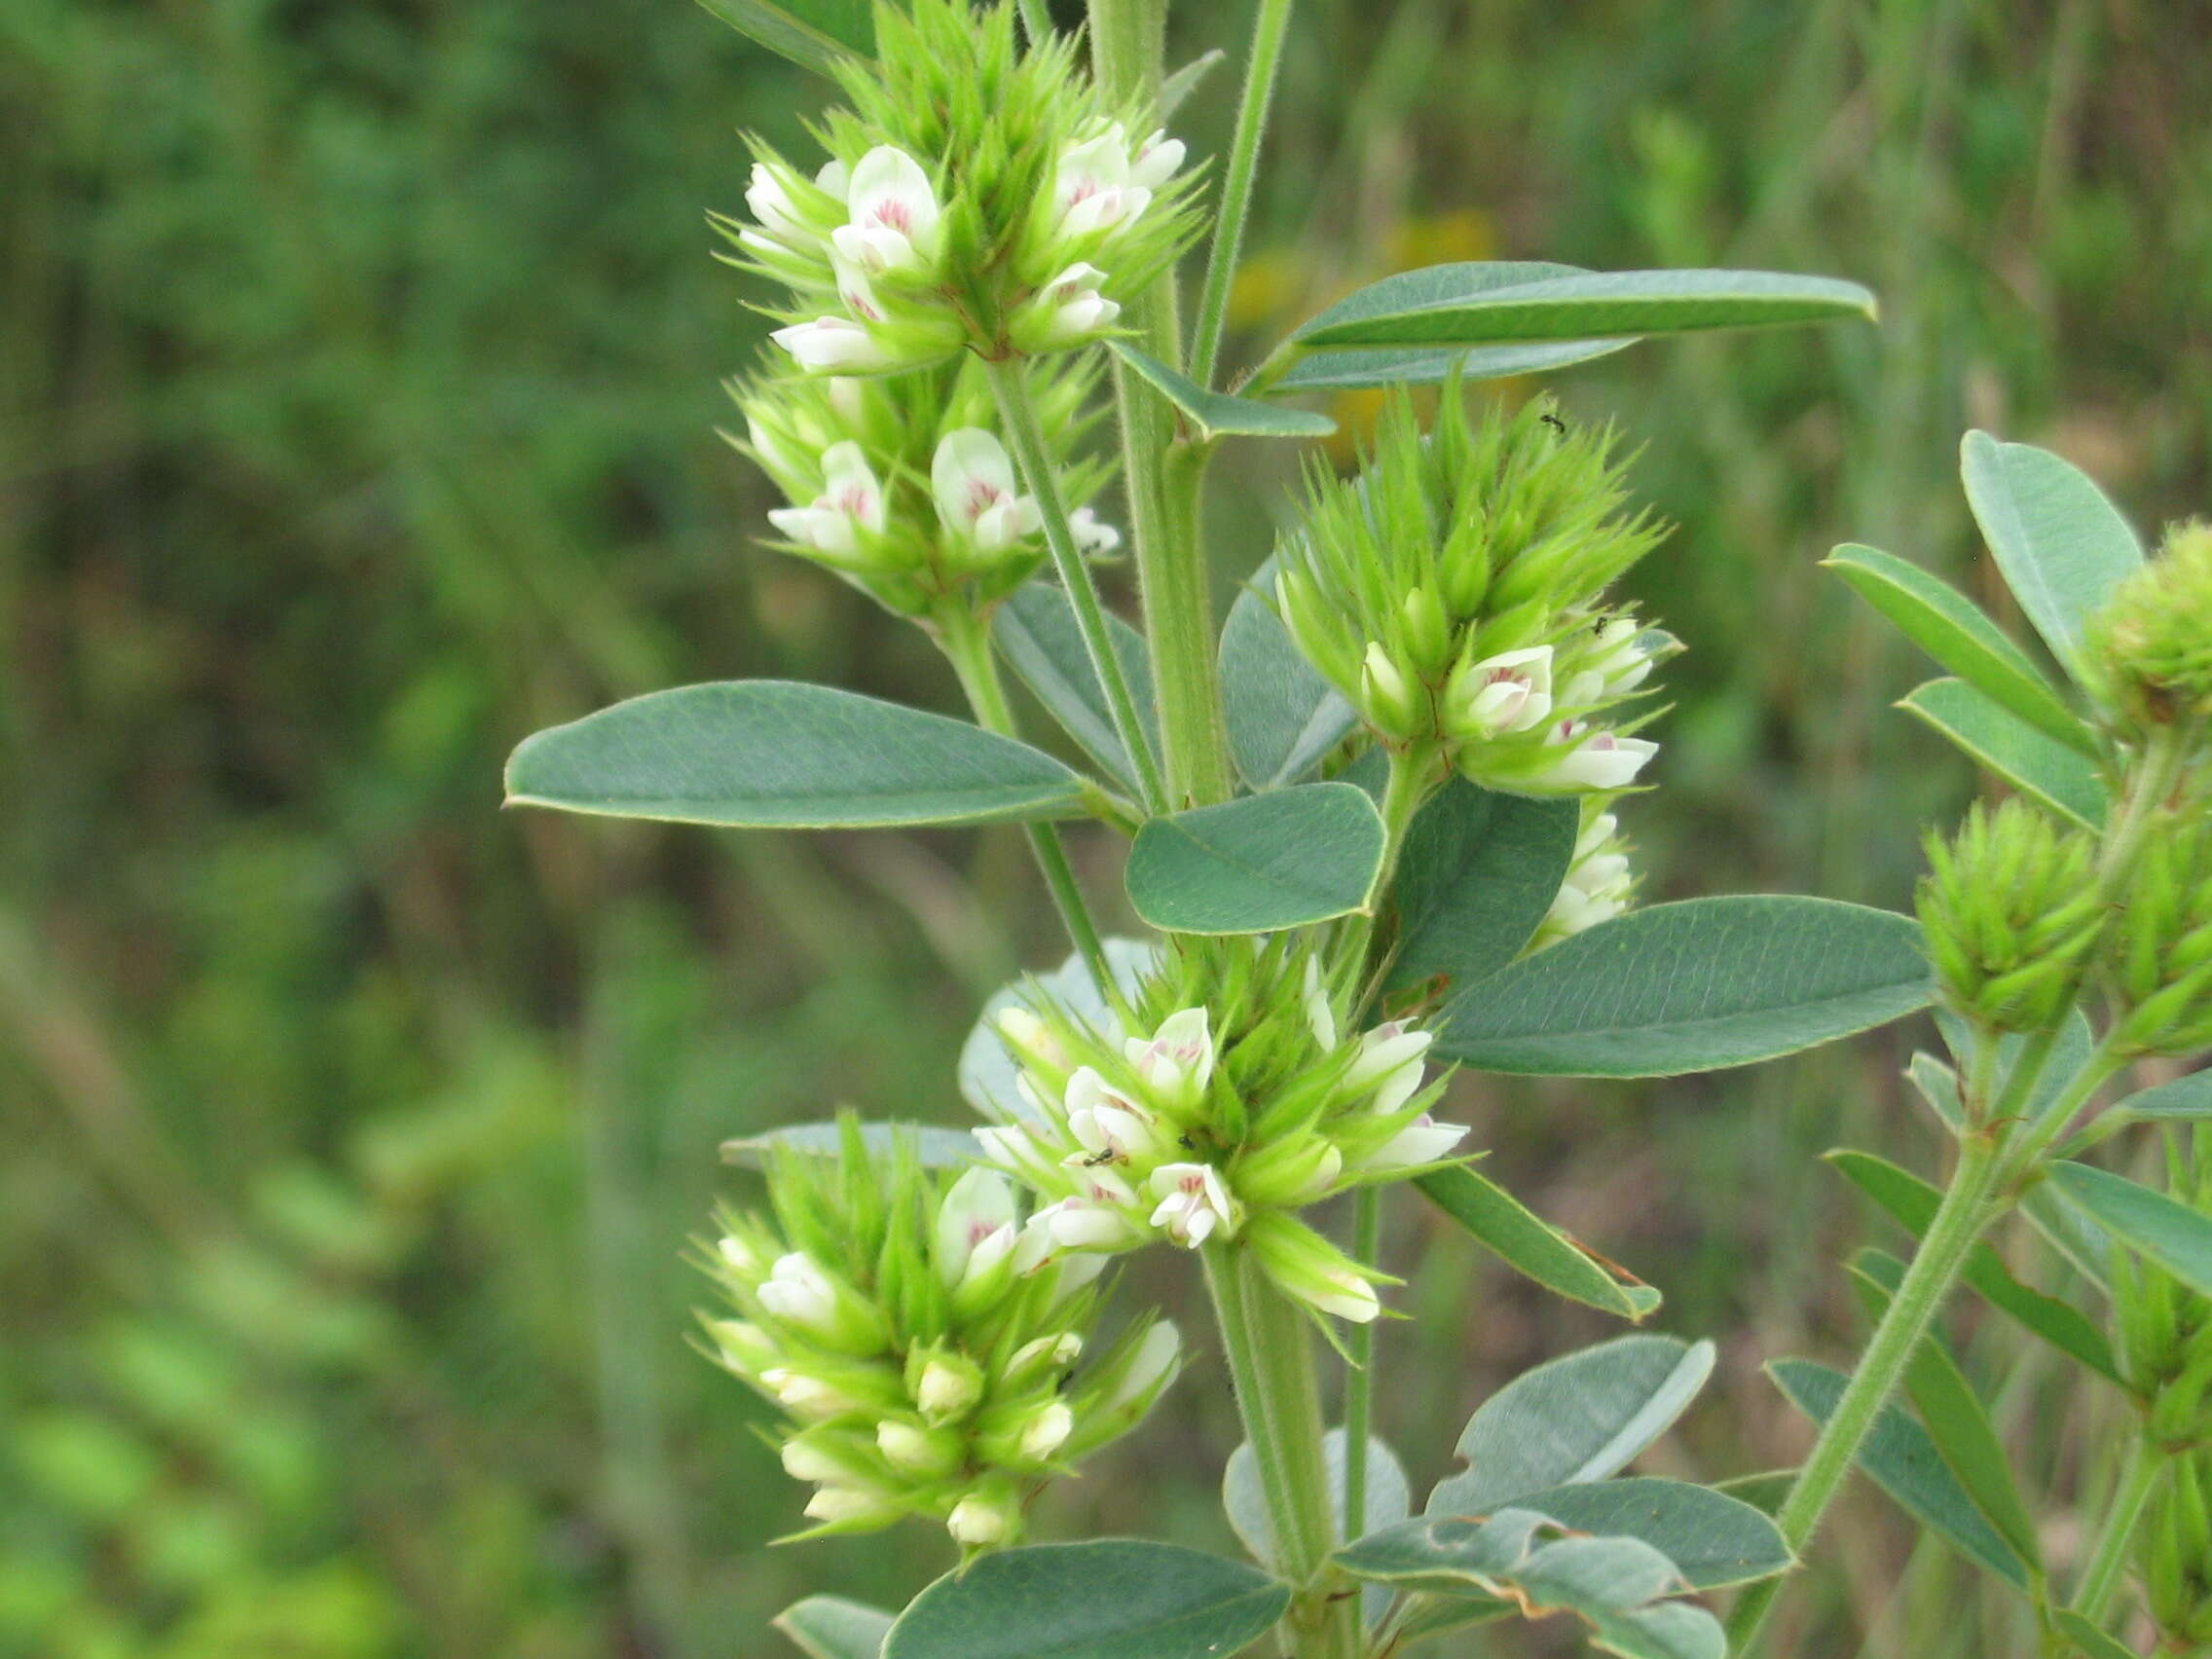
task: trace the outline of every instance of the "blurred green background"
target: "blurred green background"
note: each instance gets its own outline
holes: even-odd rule
[[[0,0],[0,1654],[70,1659],[699,1656],[782,1652],[762,1622],[804,1588],[900,1599],[946,1564],[923,1532],[766,1552],[798,1514],[740,1389],[684,1346],[698,1284],[678,1254],[719,1189],[718,1139],[855,1100],[877,1114],[958,1119],[949,1066],[974,1003],[1005,976],[1056,957],[1039,895],[1011,834],[746,839],[499,813],[498,763],[529,730],[654,685],[749,673],[819,678],[948,707],[954,688],[925,647],[815,572],[755,551],[764,488],[712,432],[761,328],[709,250],[701,209],[740,204],[743,126],[793,144],[824,88],[676,0]],[[1839,538],[1873,540],[1994,598],[1954,481],[1966,424],[2052,445],[2102,477],[2143,526],[2212,505],[2206,440],[2212,379],[2212,10],[2158,1],[1410,0],[1309,4],[1297,23],[1238,310],[1242,351],[1393,265],[1496,255],[1611,267],[1730,263],[1830,272],[1879,288],[1883,326],[1641,346],[1557,380],[1572,419],[1616,418],[1645,448],[1639,482],[1679,530],[1638,585],[1693,652],[1675,668],[1659,791],[1630,809],[1654,896],[1759,887],[1902,903],[1922,819],[1955,811],[1972,778],[1886,706],[1920,671],[1814,564]],[[1909,1030],[1789,1065],[1654,1088],[1462,1086],[1494,1173],[1669,1293],[1666,1328],[1722,1341],[1723,1376],[1660,1462],[1708,1478],[1787,1462],[1803,1439],[1755,1370],[1765,1353],[1845,1354],[1859,1325],[1832,1263],[1876,1227],[1815,1158],[1846,1138],[1929,1168],[1936,1148],[1891,1082]],[[1391,1235],[1419,1324],[1385,1331],[1382,1421],[1425,1482],[1469,1406],[1520,1365],[1605,1334],[1431,1228],[1406,1202]],[[2006,1618],[1863,1496],[1844,1512],[1789,1652],[2000,1652]],[[1046,1534],[1110,1526],[1226,1543],[1204,1477],[1234,1438],[1219,1367],[1201,1361],[1153,1428],[1048,1501]],[[2067,1551],[2100,1419],[1964,1314],[1959,1327]],[[1262,553],[1290,462],[1249,446],[1225,466],[1215,525],[1225,583]],[[1238,42],[1249,3],[1178,7],[1176,58]],[[1178,122],[1201,152],[1220,144],[1234,89],[1219,71]],[[1180,1263],[1137,1275],[1202,1327]],[[1551,1652],[1541,1633],[1466,1651]],[[1112,849],[1084,843],[1103,895]]]

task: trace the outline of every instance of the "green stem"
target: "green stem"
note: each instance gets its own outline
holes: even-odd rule
[[[1388,751],[1389,769],[1380,809],[1385,831],[1385,842],[1375,888],[1376,903],[1390,891],[1411,823],[1430,793],[1430,773],[1437,756],[1432,748],[1417,744],[1409,749]],[[1340,996],[1353,996],[1365,983],[1368,966],[1367,958],[1376,919],[1372,911],[1348,917],[1334,945],[1338,953],[1332,972],[1332,984]]]
[[[1260,1473],[1274,1545],[1276,1570],[1297,1590],[1282,1632],[1285,1649],[1303,1659],[1354,1659],[1358,1651],[1357,1596],[1337,1598],[1328,1561],[1338,1545],[1323,1449],[1323,1423],[1307,1315],[1265,1277],[1248,1248],[1217,1241],[1204,1247],[1205,1272],[1244,1428]]]
[[[2138,1435],[2121,1479],[2115,1492],[2103,1523],[2097,1547],[2077,1590],[2072,1608],[2085,1619],[2101,1626],[2123,1576],[2136,1527],[2169,1460],[2147,1433]]]
[[[1985,1130],[1970,1130],[1962,1142],[1959,1164],[1916,1255],[1776,1519],[1792,1553],[1801,1553],[1810,1540],[1913,1353],[1926,1335],[1972,1248],[2000,1206],[1991,1199],[2001,1162],[1997,1145]],[[1784,1581],[1777,1577],[1746,1590],[1728,1620],[1729,1652],[1749,1654]]]
[[[1344,1519],[1347,1536],[1356,1537],[1365,1531],[1368,1452],[1372,1420],[1375,1322],[1356,1323],[1346,1334],[1348,1354],[1345,1405],[1345,1448]],[[1373,1184],[1361,1186],[1355,1194],[1353,1256],[1362,1266],[1374,1266],[1380,1251],[1380,1190]]]
[[[1019,736],[989,642],[986,621],[964,604],[947,605],[940,618],[936,637],[959,680],[980,726],[1002,736]],[[1022,826],[1066,932],[1088,966],[1097,989],[1110,1005],[1119,1006],[1120,998],[1100,938],[1055,825],[1028,824]]]
[[[987,366],[1017,468],[1038,508],[1050,551],[1076,617],[1093,670],[1104,692],[1116,733],[1131,758],[1149,811],[1160,812],[1165,800],[1161,777],[1140,720],[1089,571],[1077,547],[1050,452],[1040,426],[1020,356],[989,360]]]
[[[1212,601],[1201,536],[1200,514],[1205,452],[1173,442],[1159,459],[1157,515],[1150,534],[1138,541],[1138,562],[1146,629],[1152,652],[1170,795],[1178,804],[1205,804],[1228,799],[1233,792],[1226,727],[1219,688]]]
[[[1216,229],[1198,304],[1189,373],[1201,386],[1211,386],[1226,323],[1231,289],[1238,262],[1266,123],[1292,8],[1292,0],[1261,0],[1247,70],[1222,187]]]

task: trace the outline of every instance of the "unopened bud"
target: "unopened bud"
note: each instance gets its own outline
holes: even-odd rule
[[[2091,875],[2092,852],[2085,837],[2059,830],[2038,810],[2014,797],[1993,811],[1976,803],[1953,839],[1931,835],[1926,843],[1930,870],[1919,886],[1917,907],[1941,1000],[1955,1012],[1998,1031],[2041,1031],[2055,1025],[2071,1007],[2105,922]]]
[[[916,1405],[924,1419],[933,1424],[956,1420],[971,1412],[984,1394],[984,1378],[975,1362],[957,1353],[941,1353],[929,1358],[923,1365],[913,1392]]]

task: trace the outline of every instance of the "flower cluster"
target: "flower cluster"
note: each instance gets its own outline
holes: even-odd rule
[[[901,615],[926,616],[955,595],[985,606],[1011,593],[1036,571],[1047,556],[1035,502],[1019,490],[1014,465],[994,428],[996,415],[980,363],[971,357],[899,379],[762,375],[730,387],[747,433],[729,440],[766,470],[791,504],[768,514],[785,549],[828,567]],[[1105,464],[1073,459],[1091,422],[1086,412],[1097,384],[1096,368],[1069,359],[1066,366],[1032,376],[1032,392],[1041,426],[1062,462],[1058,481],[1065,500],[1082,504],[1102,486]],[[1093,556],[1113,552],[1121,536],[1086,504],[1070,514],[1080,543]]]
[[[2116,921],[2109,977],[2121,1014],[2112,1038],[2116,1050],[2130,1054],[2188,1054],[2212,1044],[2212,821],[2199,809],[2161,812],[2149,829],[2132,872],[2125,903]]]
[[[2065,1016],[2093,962],[2107,917],[2091,876],[2095,852],[2087,835],[2060,829],[2040,810],[2015,796],[1993,810],[1977,802],[1952,839],[1930,833],[1925,846],[1930,869],[1919,885],[1917,906],[1942,1004],[1995,1031],[2047,1031]]]
[[[1634,901],[1635,883],[1627,842],[1612,812],[1597,809],[1592,796],[1583,807],[1583,824],[1567,875],[1532,941],[1533,949],[1553,943],[1624,913]]]
[[[1421,435],[1410,397],[1391,402],[1362,472],[1350,482],[1314,468],[1302,524],[1279,545],[1275,576],[1277,608],[1303,651],[1387,746],[1434,746],[1476,784],[1525,794],[1587,793],[1628,788],[1657,751],[1617,717],[1674,643],[1604,598],[1610,584],[1657,542],[1659,533],[1648,517],[1623,515],[1624,494],[1609,433],[1567,429],[1547,399],[1473,424],[1456,387],[1447,389],[1432,434]]]
[[[1083,1017],[1042,993],[999,1014],[997,1030],[1018,1067],[1023,1118],[978,1131],[989,1159],[1050,1200],[1032,1219],[1061,1250],[1112,1253],[1161,1240],[1193,1248],[1217,1239],[1243,1239],[1277,1285],[1314,1309],[1360,1322],[1377,1316],[1379,1273],[1356,1263],[1294,1217],[1294,1210],[1357,1185],[1401,1178],[1448,1159],[1466,1131],[1427,1116],[1443,1085],[1423,1088],[1429,1034],[1393,1021],[1346,1038],[1313,959],[1286,941],[1183,940],[1137,995],[1131,1016]]]
[[[1146,135],[1105,103],[1075,63],[1073,41],[1051,39],[1017,53],[1012,4],[972,11],[966,0],[918,0],[912,7],[877,5],[875,59],[848,62],[838,74],[853,108],[831,113],[820,133],[831,160],[808,173],[759,142],[747,199],[752,220],[718,219],[734,262],[793,290],[776,342],[809,372],[848,375],[896,374],[942,360],[968,347],[988,356],[1062,350],[1095,341],[1115,324],[1124,298],[1171,259],[1192,232],[1183,144],[1157,130]]]
[[[2083,668],[2091,688],[2107,716],[2124,738],[2139,739],[2159,728],[2181,726],[2200,741],[2212,732],[2212,524],[2190,523],[2171,530],[2159,554],[2122,583],[2091,622],[2084,645]]]
[[[2128,1382],[2142,1405],[2144,1433],[2167,1454],[2168,1468],[2145,1515],[2137,1553],[2151,1611],[2168,1649],[2192,1653],[2212,1640],[2212,1303],[2153,1262],[2120,1251],[2114,1255],[2113,1301]],[[2170,1161],[2171,1197],[2202,1215],[2212,1216],[2212,1143],[2191,1159],[2177,1145]]]
[[[971,1553],[1017,1540],[1025,1499],[1042,1482],[1135,1426],[1175,1376],[1178,1333],[1167,1321],[1139,1321],[1093,1362],[1082,1366],[1097,1316],[1096,1261],[1053,1249],[1048,1229],[1022,1219],[1011,1187],[995,1172],[974,1168],[945,1184],[922,1170],[910,1141],[874,1154],[847,1117],[833,1157],[782,1148],[768,1164],[772,1217],[728,1215],[706,1263],[738,1314],[705,1321],[711,1354],[787,1414],[779,1438],[785,1469],[817,1489],[806,1508],[812,1534],[876,1530],[908,1515],[937,1519]]]

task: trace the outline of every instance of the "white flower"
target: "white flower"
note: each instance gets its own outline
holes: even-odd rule
[[[1090,557],[1100,557],[1114,552],[1122,543],[1122,535],[1116,527],[1098,518],[1092,507],[1085,506],[1077,509],[1070,515],[1069,526],[1080,552]]]
[[[853,169],[846,194],[849,223],[831,233],[836,251],[857,267],[876,274],[916,271],[926,266],[940,213],[927,174],[912,158],[894,146],[880,146],[868,152]]]
[[[1367,1031],[1361,1038],[1360,1051],[1346,1075],[1343,1088],[1348,1096],[1373,1093],[1373,1109],[1381,1115],[1398,1111],[1420,1088],[1424,1067],[1423,1055],[1433,1041],[1433,1032],[1409,1030],[1406,1021],[1390,1021]]]
[[[1165,185],[1181,167],[1186,156],[1186,147],[1182,141],[1169,137],[1163,129],[1153,132],[1138,148],[1130,162],[1128,177],[1131,183],[1151,191],[1157,191]]]
[[[1584,737],[1585,722],[1571,720],[1563,722],[1553,741],[1567,748],[1543,774],[1541,781],[1553,786],[1576,787],[1596,791],[1612,791],[1628,787],[1659,749],[1656,743],[1604,730]]]
[[[801,367],[814,372],[852,373],[876,373],[897,367],[900,359],[877,344],[864,325],[844,317],[825,316],[774,331],[770,338],[793,356]]]
[[[1161,1150],[1161,1139],[1154,1131],[1151,1114],[1111,1090],[1093,1068],[1084,1067],[1071,1076],[1064,1097],[1069,1129],[1083,1148],[1062,1161],[1069,1166],[1090,1167],[1111,1162],[1128,1162],[1132,1157],[1149,1157]]]
[[[789,241],[808,240],[811,232],[798,217],[786,187],[763,164],[754,163],[745,200],[761,228],[776,238]]]
[[[837,1310],[836,1289],[820,1268],[805,1253],[791,1253],[775,1262],[770,1277],[760,1285],[757,1294],[762,1307],[777,1317],[821,1334],[835,1329]]]
[[[1455,675],[1450,695],[1453,724],[1460,729],[1485,736],[1534,728],[1548,717],[1552,706],[1553,650],[1548,645],[1499,653],[1473,664]]]
[[[1028,350],[1040,350],[1082,342],[1112,326],[1120,314],[1120,306],[1097,291],[1105,274],[1095,266],[1077,262],[1044,284],[1023,306],[1017,326],[1020,342]]]
[[[851,559],[862,552],[862,535],[881,534],[885,524],[884,493],[858,443],[846,441],[831,446],[823,453],[824,494],[809,505],[770,510],[769,521],[791,540],[837,558]]]
[[[1037,1414],[1023,1429],[1018,1444],[1021,1456],[1027,1461],[1042,1461],[1051,1456],[1067,1441],[1074,1427],[1073,1412],[1063,1403],[1055,1401]]]
[[[940,1272],[948,1289],[956,1286],[973,1271],[985,1271],[1013,1249],[1016,1231],[1014,1193],[1004,1178],[991,1170],[978,1168],[966,1171],[944,1194],[936,1222],[935,1252]],[[974,1261],[990,1241],[1004,1235],[1003,1241],[992,1247],[991,1260],[977,1270]]]
[[[1313,1281],[1300,1287],[1297,1294],[1318,1310],[1356,1323],[1373,1322],[1380,1314],[1380,1301],[1373,1285],[1360,1275],[1346,1270],[1332,1270],[1316,1275]]]
[[[1415,1167],[1431,1163],[1449,1155],[1468,1131],[1464,1125],[1435,1123],[1425,1113],[1359,1161],[1359,1169],[1369,1172],[1381,1172]]]
[[[1334,1050],[1339,1042],[1338,1025],[1332,1001],[1322,980],[1318,957],[1309,957],[1305,971],[1304,1011],[1318,1045],[1325,1050]]]
[[[1002,445],[989,431],[969,426],[945,434],[937,447],[932,467],[932,484],[940,518],[946,531],[983,552],[996,552],[1036,532],[1040,521],[1035,500],[1017,494],[1014,468]]]
[[[1105,1403],[1105,1410],[1114,1411],[1146,1398],[1157,1391],[1173,1373],[1180,1360],[1179,1329],[1169,1320],[1161,1320],[1147,1331]]]
[[[1413,719],[1415,707],[1404,677],[1379,642],[1369,644],[1362,663],[1361,680],[1361,701],[1370,710],[1394,722]]]
[[[1058,214],[1057,237],[1072,240],[1124,229],[1138,220],[1150,204],[1152,190],[1131,181],[1130,155],[1124,130],[1117,122],[1093,138],[1062,153],[1055,171],[1053,193]]]
[[[1058,1250],[1120,1250],[1143,1242],[1143,1233],[1122,1206],[1070,1197],[1037,1212],[1029,1226]]]
[[[846,203],[850,189],[851,171],[842,161],[831,159],[818,171],[814,181],[817,187],[839,203]]]
[[[1216,1169],[1207,1164],[1185,1162],[1164,1165],[1154,1171],[1147,1184],[1149,1192],[1159,1201],[1150,1218],[1151,1225],[1163,1230],[1172,1241],[1195,1249],[1219,1231],[1225,1237],[1235,1232],[1238,1221],[1237,1208]]]
[[[1618,697],[1634,689],[1650,674],[1653,658],[1641,645],[1643,629],[1634,617],[1620,616],[1601,624],[1595,633],[1600,653],[1591,663],[1590,670],[1603,676],[1606,696]]]
[[[1202,1094],[1211,1078],[1216,1056],[1206,1009],[1196,1007],[1177,1012],[1161,1024],[1151,1039],[1131,1038],[1124,1041],[1124,1054],[1150,1090],[1169,1101],[1194,1101]]]

